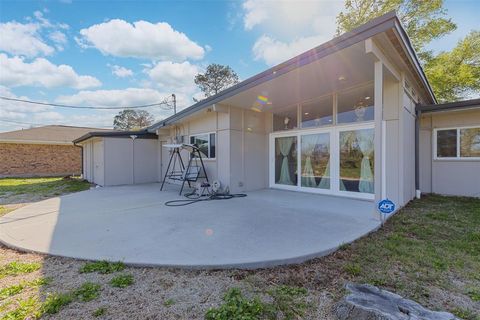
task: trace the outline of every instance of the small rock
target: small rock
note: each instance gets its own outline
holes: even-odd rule
[[[406,299],[389,291],[383,290],[371,285],[346,284],[346,287],[351,293],[338,303],[335,310],[338,319],[343,320],[461,320],[450,313],[432,311],[411,300]]]

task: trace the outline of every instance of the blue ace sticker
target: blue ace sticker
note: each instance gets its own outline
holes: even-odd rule
[[[395,205],[391,200],[387,199],[383,199],[385,200],[381,200],[378,204],[378,209],[381,213],[385,214],[389,214],[395,211]]]

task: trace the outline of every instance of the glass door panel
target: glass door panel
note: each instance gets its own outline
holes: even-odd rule
[[[301,140],[301,186],[305,187],[325,189],[330,189],[330,133],[320,133],[318,134],[301,135]]]
[[[291,136],[289,137],[279,137],[275,138],[275,162],[274,166],[275,170],[275,184],[288,185],[297,186],[297,136]]]
[[[340,153],[339,166],[340,164],[340,173],[339,182],[341,191],[347,191],[374,194],[374,129],[357,129],[359,130],[341,131],[339,135]]]

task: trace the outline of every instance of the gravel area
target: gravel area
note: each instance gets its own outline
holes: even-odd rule
[[[106,308],[106,313],[96,319],[204,319],[204,315],[208,308],[220,305],[224,294],[230,287],[238,287],[248,295],[257,294],[279,282],[287,282],[291,272],[285,272],[283,276],[273,283],[269,270],[251,271],[230,270],[224,271],[193,271],[158,268],[148,268],[128,267],[123,271],[110,274],[86,273],[80,273],[79,269],[86,262],[67,258],[49,257],[36,254],[22,253],[0,246],[0,264],[5,264],[12,261],[35,262],[41,262],[43,266],[41,270],[28,274],[0,279],[0,289],[18,283],[22,280],[31,280],[41,277],[51,278],[52,282],[36,292],[32,290],[25,291],[15,296],[15,300],[23,300],[34,294],[43,299],[49,293],[58,293],[72,291],[87,281],[101,284],[102,290],[99,298],[89,302],[73,302],[54,315],[45,315],[41,319],[94,319],[93,312],[102,307]],[[309,315],[304,319],[332,319],[327,312],[333,302],[331,294],[326,291],[312,289],[307,295],[306,302],[317,307],[309,308]],[[114,288],[109,285],[109,281],[118,274],[132,274],[135,280],[134,284],[126,288]],[[4,312],[13,309],[16,305],[12,303]]]

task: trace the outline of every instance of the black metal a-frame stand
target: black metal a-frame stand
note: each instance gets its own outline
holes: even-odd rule
[[[182,181],[182,185],[179,194],[181,195],[183,191],[186,181],[191,188],[191,182],[195,182],[202,178],[209,182],[200,150],[194,145],[190,145],[184,144],[180,147],[174,147],[170,158],[169,163],[160,189],[162,192],[164,184],[167,179],[171,180]],[[186,168],[185,167],[182,159],[180,153],[180,148],[185,149],[192,149],[189,153],[189,161]],[[172,161],[173,163],[172,170],[169,172]],[[176,170],[177,162],[179,166],[179,170]],[[198,166],[198,162],[200,162],[201,166]]]

